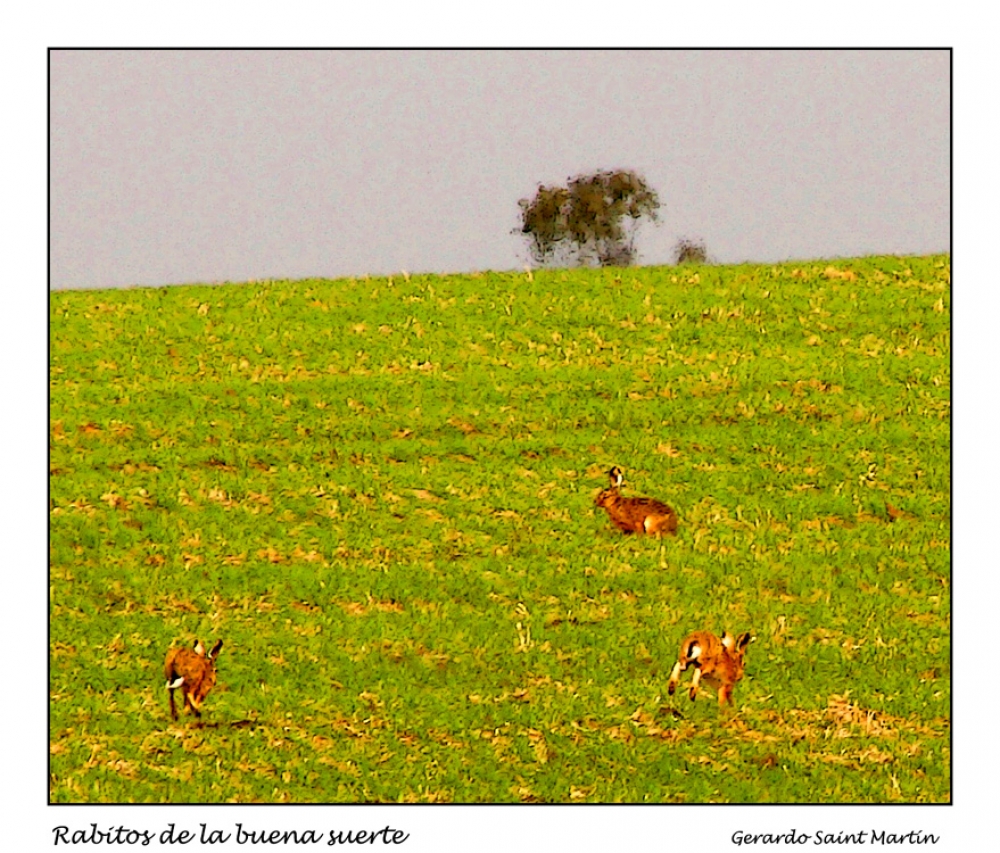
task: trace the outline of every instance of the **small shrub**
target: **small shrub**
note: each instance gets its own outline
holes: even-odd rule
[[[703,264],[708,263],[708,254],[704,241],[700,239],[690,239],[685,237],[678,240],[674,250],[675,263],[679,265],[686,263],[692,263]]]

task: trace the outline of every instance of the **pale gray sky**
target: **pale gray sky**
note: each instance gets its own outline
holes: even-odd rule
[[[639,232],[640,264],[667,263],[679,236],[700,237],[718,262],[950,251],[950,54],[946,51],[559,51],[55,51],[50,54],[51,287],[81,288],[266,278],[513,269],[528,260],[524,240],[515,234],[519,199],[579,172],[618,167],[637,169],[660,194],[662,221]]]

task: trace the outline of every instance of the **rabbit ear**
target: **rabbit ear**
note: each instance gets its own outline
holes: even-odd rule
[[[220,639],[216,643],[211,650],[209,654],[209,659],[215,659],[218,655],[224,642]]]

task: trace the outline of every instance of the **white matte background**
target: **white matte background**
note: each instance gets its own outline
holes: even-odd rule
[[[789,831],[921,830],[942,835],[937,851],[989,849],[995,842],[998,683],[992,679],[996,593],[995,500],[997,399],[997,186],[996,145],[998,64],[991,21],[953,6],[946,9],[873,2],[832,4],[716,3],[698,8],[622,2],[613,6],[511,2],[477,9],[450,5],[370,3],[359,10],[321,3],[176,3],[144,7],[133,3],[39,3],[5,12],[3,63],[7,123],[1,144],[7,166],[3,229],[7,249],[5,327],[2,344],[5,403],[1,434],[8,464],[0,508],[6,544],[3,638],[6,656],[2,723],[6,736],[4,834],[6,849],[25,851],[52,849],[52,826],[129,825],[158,830],[167,824],[231,826],[237,821],[256,828],[400,826],[412,834],[403,851],[448,851],[731,850],[734,830]],[[956,47],[954,102],[954,371],[954,804],[950,807],[636,807],[632,806],[490,807],[47,807],[47,553],[46,546],[47,132],[46,47],[78,45],[300,45],[312,43],[347,45],[678,45],[927,45]]]

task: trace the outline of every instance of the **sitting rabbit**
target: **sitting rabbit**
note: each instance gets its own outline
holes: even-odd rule
[[[594,504],[605,509],[614,525],[625,533],[644,533],[654,535],[668,534],[675,535],[677,527],[677,516],[673,509],[656,499],[641,497],[624,497],[620,495],[620,488],[623,481],[623,473],[617,465],[609,470],[611,485],[599,493]]]

